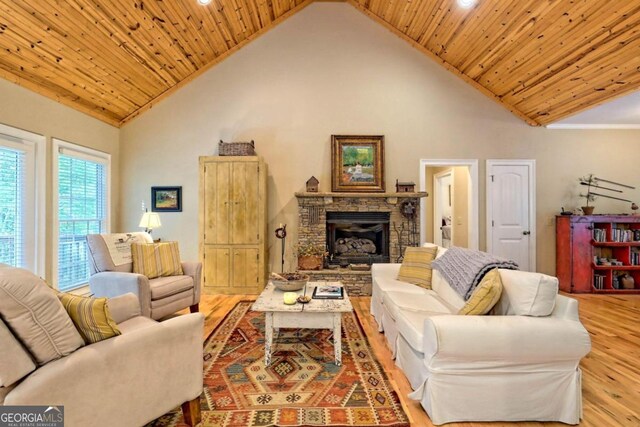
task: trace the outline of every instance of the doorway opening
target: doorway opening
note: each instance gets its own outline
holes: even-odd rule
[[[420,164],[420,190],[428,192],[430,196],[421,200],[421,243],[429,242],[445,247],[455,246],[473,249],[478,249],[478,167],[477,160],[441,160],[421,159]]]

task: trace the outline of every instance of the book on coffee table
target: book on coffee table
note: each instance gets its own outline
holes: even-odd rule
[[[312,297],[314,299],[344,299],[344,292],[343,287],[335,285],[321,285],[316,287],[315,286]]]

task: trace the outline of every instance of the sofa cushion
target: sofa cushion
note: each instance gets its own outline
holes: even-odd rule
[[[500,275],[497,269],[494,269],[485,275],[474,291],[462,309],[457,313],[463,315],[482,315],[486,314],[492,309],[499,299],[502,293],[503,288]]]
[[[385,292],[394,291],[415,294],[424,294],[429,292],[429,290],[422,288],[418,286],[414,285],[394,279],[386,278],[373,278],[373,295],[379,295],[380,299]]]
[[[50,289],[42,279],[23,269],[13,268],[2,268],[0,272],[0,314],[7,325],[40,365],[67,355],[84,345],[84,341],[74,326],[72,321],[52,289]]]
[[[141,316],[137,316],[120,323],[118,326],[122,333],[124,335],[140,329],[155,326],[158,322],[147,317]]]
[[[161,243],[133,243],[131,246],[133,261],[133,273],[141,274],[151,279],[159,277],[176,276],[183,275],[182,264],[181,266],[178,242],[163,242]]]
[[[29,354],[16,339],[1,319],[0,322],[0,387],[8,387],[33,371],[36,367]]]
[[[547,316],[551,314],[555,306],[556,298],[558,291],[558,279],[550,276],[539,273],[499,269],[503,287],[502,295],[492,311],[493,314],[506,315]]]
[[[63,305],[86,344],[95,343],[121,334],[115,322],[111,316],[107,303],[107,298],[92,298],[66,293],[59,293],[58,296]]]
[[[423,337],[424,321],[427,317],[443,315],[448,313],[432,312],[419,312],[400,310],[396,320],[396,326],[399,333],[412,348],[419,353],[423,353]]]
[[[435,259],[438,249],[437,247],[407,247],[405,251],[403,261],[398,274],[398,280],[406,282],[420,286],[426,289],[431,289],[431,281],[432,275],[431,262]]]
[[[422,313],[431,313],[452,314],[456,311],[439,298],[435,292],[429,291],[428,293],[420,295],[401,292],[386,292],[383,296],[383,304],[391,316],[396,319],[400,310]]]
[[[134,232],[132,233],[116,233],[103,235],[99,234],[93,234],[87,235],[87,244],[92,262],[91,264],[92,274],[108,271],[125,272],[132,273],[131,249],[130,246],[132,242],[139,242],[154,243],[152,238],[147,232]],[[110,253],[109,246],[113,246],[115,242],[127,243],[124,245],[120,245],[117,249],[124,252],[122,256],[130,261],[116,265]],[[105,239],[110,241],[108,246]]]
[[[149,281],[149,283],[151,294],[151,300],[156,300],[165,298],[191,289],[194,287],[193,282],[193,277],[181,275],[179,276],[160,277]]]

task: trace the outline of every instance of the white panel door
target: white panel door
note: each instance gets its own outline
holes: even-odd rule
[[[488,168],[488,210],[490,214],[489,225],[491,229],[489,233],[490,237],[488,248],[491,253],[517,262],[522,271],[534,271],[532,252],[533,250],[531,228],[532,224],[531,211],[532,195],[531,193],[532,167],[528,164],[491,164]]]

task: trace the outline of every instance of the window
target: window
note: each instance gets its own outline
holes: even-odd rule
[[[45,235],[44,224],[45,219],[43,197],[44,171],[36,168],[37,161],[44,158],[45,140],[43,136],[0,124],[0,263],[28,269],[37,274],[44,274],[44,252],[40,253],[44,248],[44,239]]]
[[[0,140],[0,262],[5,264],[34,270],[33,253],[34,246],[28,243],[33,240],[34,226],[33,205],[35,198],[33,169],[34,155],[33,146],[13,142],[3,136]]]
[[[57,240],[57,285],[62,292],[82,286],[88,282],[89,274],[86,235],[109,232],[108,209],[108,178],[110,157],[106,154],[60,141],[54,140],[54,145],[57,149]]]

